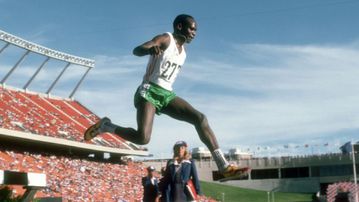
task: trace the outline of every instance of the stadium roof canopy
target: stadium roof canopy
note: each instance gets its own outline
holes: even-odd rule
[[[46,95],[50,93],[61,78],[67,69],[72,65],[78,65],[83,67],[87,69],[70,94],[69,97],[72,98],[88,73],[95,65],[95,61],[90,59],[80,57],[69,54],[51,49],[29,41],[13,35],[4,31],[0,30],[0,41],[3,41],[4,43],[3,47],[0,47],[0,54],[2,54],[8,47],[12,46],[16,46],[24,50],[25,50],[23,54],[19,56],[19,59],[17,61],[7,73],[0,81],[0,83],[4,85],[8,79],[22,62],[25,60],[29,53],[33,53],[38,54],[45,57],[43,61],[37,68],[35,72],[28,81],[23,87],[23,89],[27,89],[32,82],[38,75],[42,68],[44,68],[50,60],[58,60],[64,62],[65,65],[62,70],[58,75],[46,92]]]

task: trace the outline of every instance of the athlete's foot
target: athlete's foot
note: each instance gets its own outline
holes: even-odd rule
[[[240,167],[233,165],[229,165],[222,173],[222,174],[225,178],[234,177],[244,178],[244,177],[248,176],[251,169],[248,167]]]
[[[87,141],[92,139],[98,135],[103,132],[107,132],[102,130],[103,129],[105,124],[111,123],[111,120],[109,118],[105,117],[101,119],[97,122],[97,123],[91,126],[85,131],[84,135],[84,139]]]

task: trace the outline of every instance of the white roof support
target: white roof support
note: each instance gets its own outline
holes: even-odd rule
[[[30,50],[27,50],[21,57],[17,62],[5,76],[1,81],[2,84],[4,84],[8,78],[21,63],[30,52]]]
[[[5,46],[3,46],[0,50],[0,55],[3,51],[4,50],[10,45],[10,43],[6,43]]]
[[[69,97],[72,99],[74,95],[83,81],[85,77],[86,77],[90,70],[90,68],[87,69],[87,70],[80,80],[77,84],[73,91],[72,92]]]
[[[66,65],[55,80],[51,85],[49,89],[47,90],[46,94],[50,94],[53,88],[56,84],[58,81],[62,76],[66,70],[67,70],[71,63],[67,63]]]
[[[38,74],[45,65],[50,59],[48,56],[44,61],[39,67],[33,75],[29,80],[24,86],[23,89],[26,90],[33,80]]]

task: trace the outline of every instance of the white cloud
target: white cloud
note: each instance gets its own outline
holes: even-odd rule
[[[190,79],[199,82],[213,82],[223,86],[237,89],[239,93],[226,96],[210,96],[213,103],[222,103],[225,109],[235,106],[230,112],[215,104],[210,105],[203,99],[203,108],[207,107],[209,113],[213,114],[214,124],[218,124],[218,131],[226,131],[225,142],[246,142],[250,144],[261,142],[267,143],[284,140],[300,140],[316,137],[326,138],[326,133],[339,132],[346,129],[354,129],[359,127],[359,96],[356,88],[359,84],[357,77],[359,73],[357,67],[359,63],[359,50],[344,47],[296,46],[260,45],[241,45],[236,49],[245,56],[244,60],[252,62],[233,64],[229,63],[221,64],[206,60],[206,64],[213,62],[212,71],[219,65],[221,70],[228,68],[229,71],[224,73],[219,71],[205,77],[193,78],[190,74]],[[194,71],[205,71],[204,66],[208,69],[208,65],[197,65]],[[240,93],[241,90],[250,91],[249,95]]]

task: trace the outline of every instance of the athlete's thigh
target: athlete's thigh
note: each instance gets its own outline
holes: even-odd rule
[[[152,129],[153,122],[156,109],[152,104],[144,99],[142,99],[138,104],[136,107],[137,109],[137,119],[138,129],[139,131],[150,132]]]
[[[177,96],[162,110],[162,114],[163,113],[172,117],[173,118],[180,120],[185,121],[192,123],[194,123],[197,118],[200,117],[201,113],[197,110],[185,100]]]

